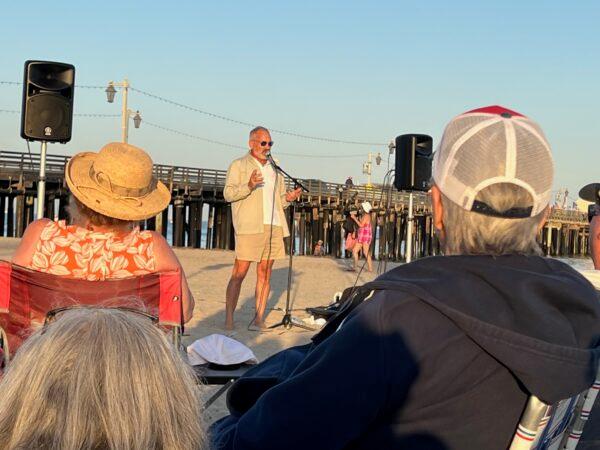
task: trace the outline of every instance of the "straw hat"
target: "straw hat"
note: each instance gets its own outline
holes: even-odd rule
[[[90,152],[82,152],[72,157],[67,164],[65,171],[66,181],[73,195],[86,206],[95,211],[106,216],[128,221],[134,221],[141,220],[155,216],[168,206],[171,196],[166,186],[155,178],[153,174],[153,162],[149,155],[141,149],[125,143],[114,142],[106,145],[98,153]]]
[[[366,213],[370,213],[370,212],[372,209],[372,205],[367,201],[366,201],[361,204],[361,205],[363,209]]]

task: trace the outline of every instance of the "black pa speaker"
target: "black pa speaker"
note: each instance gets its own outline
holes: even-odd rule
[[[21,137],[31,141],[42,141],[66,143],[71,139],[72,127],[75,69],[73,65],[63,63],[29,60],[25,62],[21,124]]]
[[[429,187],[432,170],[432,154],[433,140],[431,136],[420,134],[406,134],[397,137],[395,141],[395,150],[396,154],[395,163],[395,178],[394,184],[397,190],[405,190],[428,191]]]

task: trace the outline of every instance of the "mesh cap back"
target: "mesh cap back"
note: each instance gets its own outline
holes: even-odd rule
[[[470,111],[456,117],[446,127],[433,162],[433,180],[446,197],[467,210],[495,216],[516,218],[534,216],[541,212],[550,202],[554,168],[550,147],[541,129],[536,123],[519,113],[499,106],[491,106]],[[533,200],[531,208],[517,208],[504,212],[495,211],[480,202],[475,201],[477,194],[483,189],[498,183],[510,183],[529,191]]]

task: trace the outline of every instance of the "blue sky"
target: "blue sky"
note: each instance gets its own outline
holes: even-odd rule
[[[69,62],[77,66],[76,83],[86,85],[101,85],[127,77],[139,89],[216,114],[291,132],[344,140],[384,143],[407,131],[431,134],[437,143],[446,122],[454,115],[479,106],[499,103],[528,115],[540,123],[553,147],[556,163],[556,187],[568,187],[573,198],[581,185],[600,180],[598,148],[600,125],[596,105],[600,99],[600,3],[587,0],[574,2],[542,1],[406,1],[200,2],[131,2],[110,0],[102,2],[5,2],[2,9],[0,81],[21,81],[24,60],[41,59]],[[273,133],[276,144],[272,152],[336,157],[322,158],[280,155],[281,165],[296,176],[342,182],[348,174],[362,182],[361,165],[370,151],[387,156],[387,147],[326,143]],[[130,131],[130,142],[148,150],[156,162],[222,169],[242,151],[165,132],[143,123],[140,129]],[[132,92],[129,107],[140,110],[145,121],[201,137],[246,146],[248,127],[208,117]],[[120,139],[119,118],[77,118],[71,143],[51,146],[49,152],[70,154],[100,148],[104,143]],[[120,96],[115,104],[107,104],[103,90],[79,88],[75,95],[75,113],[120,114]],[[0,113],[0,149],[26,150],[25,142],[19,137],[19,114]],[[19,86],[0,85],[0,109],[20,110],[21,92]],[[373,168],[374,181],[382,180],[385,168]]]

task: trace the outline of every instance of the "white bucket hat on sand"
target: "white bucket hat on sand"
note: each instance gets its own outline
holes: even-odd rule
[[[231,365],[244,363],[253,364],[257,364],[258,360],[251,349],[235,339],[219,334],[213,334],[197,340],[187,347],[188,359],[191,365],[199,365],[209,363],[221,365]]]

